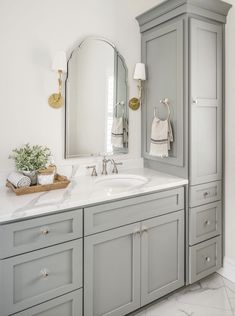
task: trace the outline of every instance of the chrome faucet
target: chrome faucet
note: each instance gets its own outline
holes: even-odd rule
[[[121,162],[118,163],[114,161],[116,160],[112,159],[111,161],[113,165],[113,168],[112,173],[114,174],[118,174],[118,170],[117,166],[119,165],[123,165],[123,163]]]
[[[109,174],[107,172],[107,166],[108,162],[112,162],[111,161],[110,159],[106,159],[105,155],[102,162],[102,173],[100,174],[105,175]]]

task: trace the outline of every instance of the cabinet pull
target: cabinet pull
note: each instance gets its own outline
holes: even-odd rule
[[[208,226],[212,223],[208,220],[206,220],[205,223],[206,226]]]
[[[198,100],[196,99],[197,100],[193,100],[193,104],[197,105],[198,104]]]
[[[49,228],[45,227],[43,228],[41,228],[40,233],[44,236],[48,235],[50,232]]]
[[[140,229],[135,229],[133,233],[133,235],[140,234],[141,234],[141,233]]]
[[[48,270],[46,269],[42,269],[40,273],[43,279],[44,279],[48,278],[49,274]]]
[[[211,259],[210,257],[206,257],[205,261],[206,259],[206,263],[207,261],[208,263],[212,260]]]
[[[148,228],[144,226],[141,231],[142,235],[144,233],[148,233]]]

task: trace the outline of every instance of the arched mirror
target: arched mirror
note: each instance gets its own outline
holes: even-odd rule
[[[86,156],[97,156],[105,153],[110,154],[123,154],[128,153],[128,108],[127,103],[128,97],[127,74],[127,68],[123,58],[113,44],[106,40],[101,38],[87,38],[78,47],[73,50],[68,62],[68,72],[66,82],[66,133],[65,156],[67,158]]]

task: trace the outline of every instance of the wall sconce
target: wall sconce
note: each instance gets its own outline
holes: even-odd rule
[[[67,64],[66,53],[62,51],[59,51],[55,56],[55,57],[52,64],[52,70],[58,72],[59,77],[58,80],[58,93],[55,93],[50,96],[48,100],[49,105],[52,107],[57,109],[62,107],[64,104],[64,99],[62,95],[62,77],[63,73],[67,73]]]
[[[135,67],[134,76],[132,77],[136,80],[138,80],[138,88],[139,94],[138,98],[132,98],[129,102],[129,107],[133,110],[138,110],[141,104],[142,98],[142,92],[143,88],[142,85],[142,81],[145,81],[146,79],[146,73],[145,64],[141,63],[137,63]]]

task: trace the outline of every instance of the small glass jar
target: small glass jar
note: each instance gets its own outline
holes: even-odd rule
[[[46,169],[41,170],[38,172],[37,179],[37,183],[40,185],[46,185],[53,184],[54,182],[55,174],[56,170],[55,166],[50,166]]]

